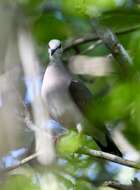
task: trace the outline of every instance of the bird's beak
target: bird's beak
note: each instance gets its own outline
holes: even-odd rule
[[[51,57],[53,55],[56,49],[51,49]]]

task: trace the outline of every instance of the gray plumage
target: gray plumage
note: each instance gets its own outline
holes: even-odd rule
[[[63,126],[67,127],[75,127],[80,124],[82,125],[86,119],[85,107],[90,101],[92,97],[92,95],[88,89],[81,82],[73,80],[73,78],[69,71],[65,68],[62,62],[61,56],[63,51],[62,52],[61,42],[58,40],[51,40],[48,45],[49,45],[49,51],[48,49],[49,54],[50,62],[46,70],[43,80],[42,88],[41,92],[43,100],[47,107],[50,117],[51,118],[55,120],[60,122]],[[105,127],[102,128],[102,130],[94,127],[93,130],[93,135],[91,134],[96,142],[100,147],[103,151],[109,152],[122,156],[121,152],[119,150],[115,144],[110,137]],[[89,122],[91,121],[87,122],[91,125],[94,125]]]
[[[68,92],[68,88],[70,84],[71,80],[71,76],[67,73],[61,64],[59,65],[52,65],[56,63],[50,63],[52,64],[48,66],[44,76],[43,84],[42,89],[42,96],[47,105],[48,110],[50,115],[53,119],[59,120],[65,127],[70,127],[71,125],[76,123],[81,120],[81,115],[74,102],[72,101],[70,96]]]

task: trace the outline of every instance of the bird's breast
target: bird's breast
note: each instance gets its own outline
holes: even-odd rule
[[[48,77],[48,74],[46,79],[43,80],[42,91],[42,96],[43,98],[46,103],[48,111],[50,115],[50,116],[57,120],[66,127],[69,127],[78,123],[81,121],[81,116],[80,112],[78,108],[71,98],[69,94],[69,90],[68,90],[71,79],[67,77],[62,74],[57,77],[58,73],[55,73],[55,77]],[[45,75],[47,74],[49,73],[45,73]]]

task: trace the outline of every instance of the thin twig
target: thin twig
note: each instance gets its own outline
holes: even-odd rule
[[[74,178],[79,179],[85,181],[91,184],[92,185],[94,186],[92,187],[109,187],[119,190],[138,190],[140,189],[139,185],[135,186],[137,185],[133,185],[133,183],[129,184],[130,185],[123,184],[118,181],[113,181],[109,180],[111,181],[99,182],[99,181],[95,179],[96,180],[93,180],[87,177],[83,176],[78,176],[77,178],[77,176]]]
[[[110,29],[99,24],[95,22],[93,22],[93,25],[95,32],[100,39],[101,39],[104,44],[109,50],[118,64],[115,65],[117,68],[120,74],[120,77],[124,79],[125,76],[125,79],[126,79],[132,75],[130,75],[132,70],[130,67],[132,64],[132,60],[128,53],[123,46],[119,41],[116,36]],[[125,75],[124,74],[125,72]]]
[[[93,24],[94,28],[94,29],[97,35],[103,42],[106,46],[111,52],[114,57],[121,65],[125,63],[131,64],[132,62],[132,61],[127,52],[122,45],[121,45],[116,36],[109,28],[102,26],[96,23]]]
[[[103,181],[98,181],[98,179],[95,179],[93,180],[88,177],[83,175],[81,176],[76,175],[68,172],[69,171],[57,171],[59,170],[55,171],[55,173],[59,176],[60,176],[69,181],[75,185],[76,181],[79,180],[85,181],[89,183],[94,187],[92,188],[99,187],[109,187],[119,190],[138,190],[140,189],[139,182],[136,178],[136,184],[132,183],[134,182],[132,180],[131,184],[125,185],[127,184],[123,184],[118,181],[114,181],[110,180],[111,181],[107,181],[101,182]]]
[[[40,154],[39,153],[35,153],[25,158],[20,161],[18,161],[20,162],[10,167],[5,168],[0,171],[0,173],[6,173],[18,168],[23,165],[36,158],[38,158],[36,157]]]
[[[87,52],[92,50],[96,48],[96,47],[102,43],[102,40],[100,40],[96,41],[94,44],[92,44],[86,49],[80,52],[82,54],[87,53]]]
[[[140,169],[140,165],[137,163],[133,161],[127,160],[112,154],[104,152],[91,149],[89,149],[86,147],[85,146],[82,150],[83,153],[83,149],[85,153],[91,156],[93,156],[97,158],[103,159],[116,163],[126,166],[137,169]]]
[[[97,35],[91,35],[93,36],[83,37],[79,38],[74,40],[69,44],[64,47],[64,52],[67,51],[72,48],[74,49],[76,47],[82,44],[89,43],[89,42],[99,40],[99,36],[98,38]]]
[[[126,166],[137,169],[140,169],[140,167],[136,162],[124,159],[115,155],[108,153],[107,153],[100,151],[95,150],[86,148],[84,147],[82,150],[82,154],[84,149],[84,153],[89,154],[87,155],[93,156],[97,158],[103,159]],[[5,173],[13,170],[16,169],[21,166],[38,157],[40,153],[35,153],[23,159],[17,163],[17,164],[10,167],[6,168],[2,170],[1,169],[1,173]]]
[[[136,187],[132,185],[128,185],[122,184],[117,181],[107,181],[103,183],[103,186],[106,186],[114,188],[118,190],[139,190],[139,187]]]

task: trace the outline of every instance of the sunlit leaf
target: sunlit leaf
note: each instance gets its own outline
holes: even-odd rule
[[[2,185],[0,187],[1,190],[10,190],[8,189],[13,190],[20,190],[18,189],[23,190],[40,190],[40,189],[37,185],[32,182],[32,179],[30,179],[24,176],[20,175],[15,175],[17,176],[12,176],[8,178],[6,182]]]
[[[79,149],[80,148],[83,137],[82,138],[81,134],[76,133],[78,132],[70,131],[70,133],[61,138],[57,145],[57,149],[60,154],[68,154],[73,153]]]
[[[117,7],[116,1],[114,0],[107,0],[109,1],[103,0],[74,0],[68,1],[70,0],[66,0],[64,1],[63,2],[63,7],[64,11],[68,11],[71,14],[79,16],[87,16],[96,17],[100,15],[103,11],[113,9]]]

